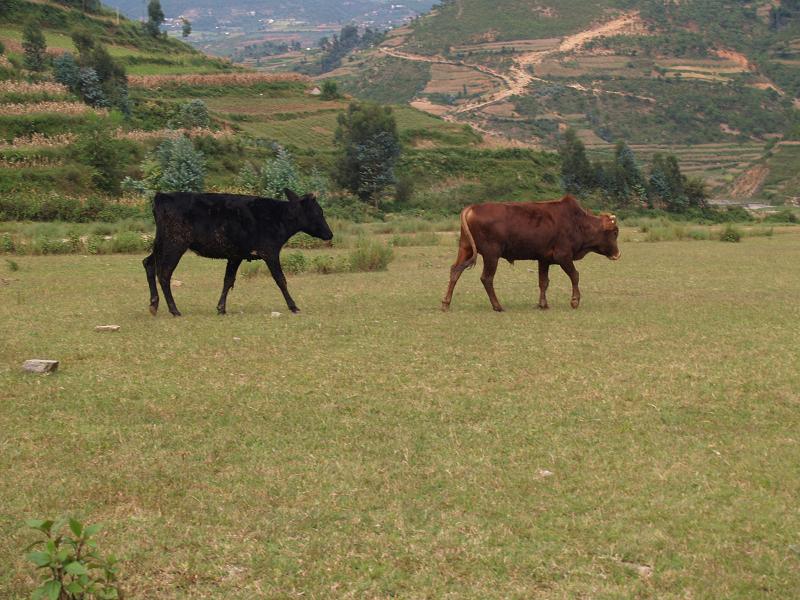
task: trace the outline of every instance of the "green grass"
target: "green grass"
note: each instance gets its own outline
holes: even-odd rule
[[[800,233],[731,243],[624,244],[619,264],[592,255],[580,263],[584,304],[573,312],[566,276],[553,270],[548,313],[536,310],[535,276],[528,263],[501,264],[495,284],[508,313],[491,312],[476,270],[465,272],[448,315],[437,310],[456,247],[398,248],[387,273],[292,276],[290,289],[304,313],[290,318],[276,287],[267,278],[238,279],[225,318],[214,314],[224,263],[186,256],[177,270],[176,298],[186,317],[150,316],[140,256],[15,258],[19,271],[0,268],[0,416],[1,598],[28,598],[34,573],[21,554],[33,538],[22,519],[70,513],[108,524],[97,542],[122,558],[122,580],[129,598],[381,597],[426,598],[723,598],[792,597],[800,585],[798,398],[800,391],[796,329],[800,280],[774,264],[800,261]],[[61,369],[53,376],[23,375],[18,366],[31,357],[61,359]],[[94,333],[99,324],[121,324],[117,334]],[[636,575],[635,564],[653,568],[649,580]]]

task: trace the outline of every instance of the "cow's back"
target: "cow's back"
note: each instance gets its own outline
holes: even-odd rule
[[[157,237],[168,243],[188,248],[203,256],[213,258],[229,258],[233,256],[247,257],[256,245],[257,228],[251,204],[259,199],[255,197],[215,194],[173,192],[175,193],[157,193],[152,207],[157,228]]]
[[[519,260],[552,258],[554,250],[559,244],[565,243],[569,235],[571,205],[563,200],[552,202],[518,202],[478,204],[468,207],[468,222],[479,252],[492,251],[509,260]]]

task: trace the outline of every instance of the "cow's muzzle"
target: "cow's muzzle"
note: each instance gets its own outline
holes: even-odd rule
[[[617,252],[616,254],[608,257],[610,260],[615,261],[619,260],[621,257],[621,252]]]

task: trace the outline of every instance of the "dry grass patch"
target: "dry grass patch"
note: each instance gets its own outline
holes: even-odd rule
[[[431,69],[431,78],[422,93],[462,94],[466,85],[467,95],[488,93],[498,88],[496,80],[471,68],[444,64],[432,64]]]
[[[307,76],[293,73],[268,73],[237,72],[233,73],[161,75],[129,75],[129,83],[131,87],[146,88],[151,88],[185,86],[192,87],[231,86],[247,87],[265,83],[288,82],[311,82]]]

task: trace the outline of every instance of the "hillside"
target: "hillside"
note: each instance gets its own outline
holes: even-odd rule
[[[336,74],[350,90],[368,97],[406,101],[423,110],[528,144],[553,147],[566,127],[575,127],[590,148],[603,153],[615,140],[626,139],[645,161],[655,150],[692,148],[690,168],[708,179],[719,196],[730,194],[738,178],[757,164],[768,164],[775,154],[766,152],[778,140],[800,140],[800,4],[794,0],[743,2],[728,0],[693,0],[666,4],[659,0],[610,0],[588,3],[571,0],[524,1],[448,0],[409,26],[394,30],[378,50],[359,58]],[[783,188],[776,200],[800,195],[794,184]],[[767,186],[754,189],[751,197],[768,198],[774,189]],[[707,157],[700,157],[707,144]]]
[[[266,74],[234,69],[229,63],[210,58],[171,38],[146,36],[140,24],[121,18],[106,9],[85,13],[69,6],[43,1],[15,3],[13,12],[0,18],[0,38],[6,49],[0,57],[0,186],[6,218],[64,218],[64,211],[78,203],[88,207],[96,198],[118,200],[122,178],[141,179],[154,149],[167,139],[183,134],[190,136],[196,149],[202,151],[206,166],[205,189],[221,191],[241,190],[240,172],[247,165],[259,166],[274,156],[278,145],[288,149],[303,174],[319,173],[326,181],[333,168],[334,135],[339,114],[351,101],[346,97],[324,100],[311,92],[317,85],[307,76],[289,73]],[[558,193],[557,157],[527,149],[510,150],[483,147],[481,136],[465,125],[452,123],[409,106],[395,106],[394,111],[404,152],[397,171],[405,209],[432,210],[443,213],[457,212],[463,205],[491,196],[500,199],[551,197]],[[51,58],[67,52],[76,53],[71,35],[76,30],[89,31],[128,72],[127,115],[121,105],[91,105],[74,90],[55,82],[51,64],[34,76],[23,67],[21,40],[23,24],[30,18],[41,24]],[[197,102],[207,114],[200,126],[181,124],[185,110]],[[112,164],[92,148],[104,134],[112,139],[101,142],[115,153]],[[123,201],[141,204],[142,198],[126,197]],[[99,170],[114,172],[108,178],[98,177]],[[44,203],[48,211],[36,209]]]

